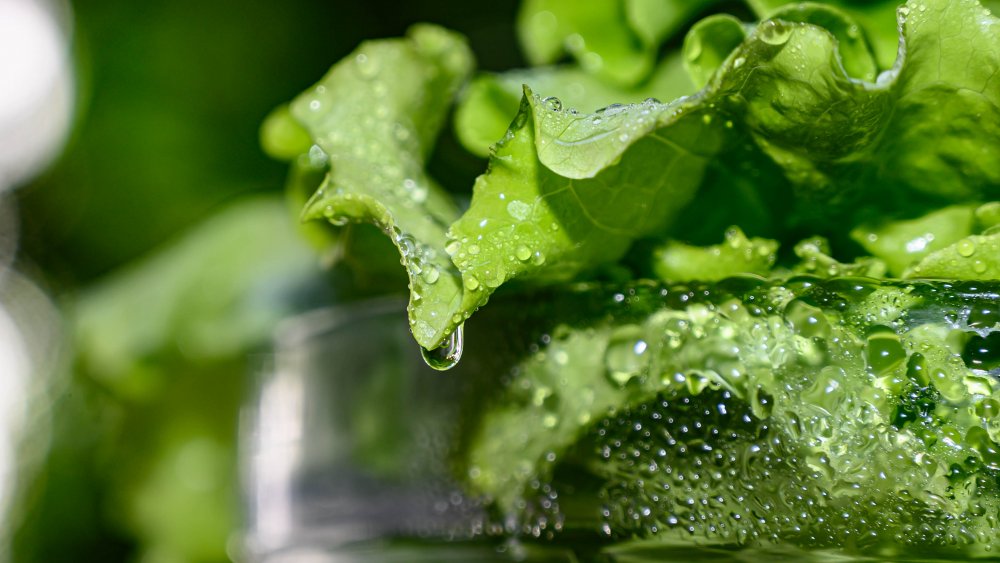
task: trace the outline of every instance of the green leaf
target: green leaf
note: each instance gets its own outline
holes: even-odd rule
[[[974,212],[978,229],[985,231],[993,228],[1000,224],[1000,202],[991,202],[978,207]]]
[[[292,113],[330,158],[330,173],[306,207],[304,218],[325,218],[337,224],[356,221],[373,223],[388,233],[401,254],[409,279],[411,293],[409,312],[415,339],[426,348],[435,348],[456,326],[451,313],[462,300],[461,280],[445,252],[447,227],[458,217],[458,211],[448,195],[426,174],[425,163],[455,95],[471,70],[472,58],[463,38],[435,26],[420,25],[411,29],[406,39],[367,42],[346,59],[335,65],[323,80],[292,103]]]
[[[160,375],[144,367],[144,362],[180,347],[187,361],[203,362],[231,357],[267,340],[276,322],[294,311],[293,291],[318,274],[313,254],[300,239],[284,203],[271,197],[246,200],[221,212],[164,249],[96,285],[81,296],[74,311],[76,340],[82,362],[94,376],[123,397],[147,399],[155,397]]]
[[[519,11],[517,27],[523,50],[530,63],[535,66],[555,63],[565,54],[571,54],[584,70],[621,85],[634,85],[646,77],[655,64],[656,45],[645,44],[642,38],[630,27],[624,0],[604,1],[590,1],[583,4],[566,0],[526,0]]]
[[[878,69],[873,53],[858,24],[845,12],[827,5],[808,3],[800,3],[782,7],[772,12],[768,18],[786,21],[812,24],[827,30],[833,35],[837,43],[837,54],[844,69],[849,77],[870,82],[875,82]],[[895,29],[892,38],[896,39]],[[767,28],[762,32],[767,33]]]
[[[725,232],[725,241],[721,244],[704,247],[690,245],[675,241],[671,241],[655,250],[653,260],[653,270],[660,279],[669,282],[696,281],[717,281],[740,274],[755,274],[767,277],[775,261],[778,243],[772,240],[758,238],[748,239],[738,227],[733,227]]]
[[[496,501],[508,520],[527,527],[550,515],[543,504],[556,502],[563,529],[600,527],[613,538],[656,538],[668,543],[713,541],[722,527],[751,545],[776,540],[802,546],[842,546],[858,535],[878,531],[871,539],[889,546],[979,552],[997,547],[995,533],[953,542],[970,529],[989,532],[994,525],[981,509],[998,506],[993,476],[1000,465],[996,442],[1000,432],[993,420],[1000,407],[1000,384],[985,372],[996,367],[995,283],[885,282],[860,278],[821,279],[801,277],[772,283],[746,278],[719,283],[664,286],[640,283],[618,288],[565,288],[541,302],[547,318],[545,345],[525,358],[477,416],[465,456],[472,486]],[[941,312],[960,310],[967,326],[957,332]],[[768,518],[754,518],[765,505]]]
[[[886,262],[892,275],[899,276],[909,267],[932,252],[950,245],[972,233],[974,216],[973,211],[974,206],[966,205],[958,205],[944,208],[915,219],[898,221],[885,221],[877,225],[863,225],[852,230],[851,237],[871,254]]]
[[[519,109],[524,85],[541,95],[557,97],[563,106],[589,112],[613,104],[640,102],[648,98],[673,99],[694,93],[695,89],[685,75],[679,53],[671,53],[657,66],[648,80],[635,87],[622,87],[606,81],[575,66],[553,66],[516,70],[498,74],[481,74],[474,79],[463,93],[455,114],[455,129],[459,139],[467,150],[479,156],[488,156],[492,145],[502,137]]]
[[[287,105],[282,105],[271,112],[265,119],[261,127],[260,136],[260,142],[264,151],[273,158],[281,160],[291,160],[308,151],[312,145],[312,140],[307,131],[293,118]]]
[[[999,159],[982,159],[983,152],[1000,155],[1000,149],[988,126],[974,131],[984,144],[979,151],[952,155],[945,142],[947,130],[904,149],[897,141],[918,117],[938,124],[936,115],[929,107],[900,116],[898,107],[942,87],[934,57],[943,30],[986,17],[973,1],[914,10],[903,30],[911,50],[899,70],[873,85],[848,76],[841,61],[835,35],[813,24],[770,20],[760,25],[726,60],[703,93],[672,105],[644,104],[587,115],[563,109],[559,100],[528,97],[521,114],[491,160],[490,171],[476,183],[472,206],[453,227],[450,251],[457,266],[474,286],[494,287],[518,275],[569,275],[597,263],[616,259],[632,239],[661,232],[700,188],[706,166],[746,128],[763,151],[772,157],[797,186],[798,206],[834,224],[860,204],[878,208],[887,196],[908,197],[929,187],[927,177],[958,174],[957,160],[966,159],[988,170],[944,185],[947,192],[932,194],[940,199],[975,197],[994,185],[988,171]],[[982,89],[987,78],[978,66],[969,73],[947,71],[952,96],[960,96],[965,84]],[[996,36],[983,35],[984,50],[967,49],[959,55],[989,67],[999,61],[988,47]],[[921,158],[922,177],[883,162],[895,159],[916,160],[915,153]],[[807,18],[832,17],[830,12],[819,10],[797,14]],[[926,151],[949,150],[948,158],[927,156]],[[885,184],[887,194],[865,189],[869,186]],[[966,43],[945,44],[950,53]],[[655,171],[642,164],[656,162]],[[842,29],[843,19],[832,18]]]
[[[683,49],[685,67],[695,85],[700,88],[705,86],[727,58],[746,38],[748,32],[742,23],[736,18],[727,14],[717,14],[706,18],[696,23],[685,37]]]
[[[901,3],[899,0],[876,0],[860,2],[849,0],[824,0],[823,4],[808,2],[799,3],[798,0],[747,0],[749,4],[761,19],[777,17],[776,13],[790,9],[794,10],[800,7],[809,10],[817,8],[821,10],[833,8],[846,14],[860,25],[858,29],[851,31],[851,35],[864,36],[871,45],[880,70],[890,69],[896,60],[899,40],[897,29],[896,11]]]
[[[625,10],[629,24],[638,36],[643,40],[644,44],[655,46],[671,37],[699,12],[719,0],[625,0]]]
[[[1000,139],[998,135],[1000,90],[991,86],[1000,60],[1000,38],[990,27],[996,20],[973,1],[959,2],[925,2],[906,10],[901,28],[906,48],[897,66],[873,84],[850,78],[840,65],[836,39],[823,29],[804,24],[764,22],[717,74],[712,87],[731,104],[729,110],[744,121],[762,149],[784,168],[789,178],[799,186],[798,195],[807,209],[803,221],[857,214],[859,205],[901,210],[935,208],[942,202],[990,198],[1000,183]],[[965,38],[962,42],[953,39],[960,29]],[[880,186],[878,198],[871,186]],[[957,61],[943,66],[941,60]]]
[[[1000,280],[1000,233],[968,236],[944,248],[931,253],[903,273],[904,278],[932,278],[974,280]]]
[[[410,39],[366,44],[355,56],[337,65],[320,87],[297,100],[291,109],[331,159],[331,175],[307,208],[307,216],[372,221],[390,233],[403,255],[411,285],[410,317],[416,339],[424,348],[435,348],[502,284],[517,277],[561,281],[619,259],[637,238],[661,237],[698,214],[726,216],[727,224],[763,223],[777,216],[776,235],[806,225],[819,235],[844,231],[843,226],[892,209],[894,215],[916,216],[945,202],[993,199],[1000,183],[1000,89],[992,86],[1000,64],[1000,37],[990,28],[997,21],[972,0],[937,0],[901,11],[905,58],[873,84],[849,75],[846,64],[865,75],[870,67],[862,41],[850,42],[851,23],[838,12],[815,7],[788,8],[783,14],[834,28],[780,19],[763,21],[724,60],[701,93],[666,104],[650,101],[582,114],[553,97],[541,98],[526,90],[519,112],[503,139],[495,145],[487,173],[477,179],[470,208],[458,218],[446,195],[427,179],[422,166],[451,96],[469,68],[460,43],[446,32],[424,28],[435,40]],[[696,196],[716,192],[726,176],[746,176],[734,184],[739,201],[753,204],[719,213],[717,203]],[[769,158],[796,189],[771,209],[780,181],[761,175]],[[533,3],[528,11],[545,20],[547,3]],[[387,77],[414,85],[413,89],[390,89]],[[847,60],[841,55],[838,34],[844,37]],[[776,216],[774,210],[795,207]]]
[[[661,231],[693,194],[699,184],[707,161],[719,147],[722,126],[707,128],[701,114],[690,109],[683,100],[671,105],[649,101],[628,106],[611,107],[590,116],[563,109],[556,99],[542,99],[526,90],[521,111],[504,140],[497,144],[488,172],[477,180],[470,209],[451,227],[448,251],[464,278],[464,286],[480,294],[477,300],[466,300],[462,307],[467,313],[485,302],[491,290],[521,274],[561,280],[621,256],[634,238]],[[646,166],[651,160],[660,163],[660,167]]]
[[[852,263],[842,263],[832,257],[828,241],[821,237],[811,237],[796,244],[794,248],[795,254],[801,261],[792,268],[792,272],[799,273],[821,277],[856,276],[878,279],[884,277],[887,271],[885,263],[881,259],[865,256],[859,258]]]

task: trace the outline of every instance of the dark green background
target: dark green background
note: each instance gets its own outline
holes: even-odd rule
[[[302,0],[276,2],[178,1],[155,0],[141,3],[111,0],[80,2],[74,5],[80,96],[76,128],[65,153],[52,170],[20,192],[23,223],[22,259],[36,264],[57,290],[72,289],[114,269],[209,215],[221,205],[242,194],[280,190],[287,166],[267,159],[259,149],[257,131],[265,114],[318,80],[327,69],[364,39],[400,35],[414,21],[432,21],[467,34],[482,69],[504,69],[519,64],[512,23],[516,3],[512,0],[477,3],[425,1],[329,2]]]

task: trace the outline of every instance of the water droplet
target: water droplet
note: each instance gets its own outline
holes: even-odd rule
[[[633,379],[641,375],[647,366],[648,360],[644,357],[647,347],[641,328],[634,325],[629,325],[617,329],[610,339],[605,355],[606,374],[610,381],[618,387],[624,387]]]
[[[972,337],[966,344],[962,354],[962,358],[966,365],[973,369],[989,371],[1000,368],[1000,331],[990,332],[986,337],[977,335]]]
[[[481,249],[477,244],[471,244],[467,249],[469,254],[472,255],[477,255],[480,253]]]
[[[764,42],[771,45],[784,45],[789,39],[792,32],[792,27],[781,22],[773,20],[769,20],[760,25],[759,37]]]
[[[868,364],[875,374],[881,375],[891,372],[904,363],[906,359],[906,353],[897,335],[889,329],[874,332],[867,338],[866,357]]]
[[[784,314],[786,321],[790,323],[799,335],[806,337],[819,337],[824,338],[830,335],[832,329],[829,321],[821,309],[813,306],[800,299],[794,299],[785,307]]]
[[[469,290],[474,291],[478,290],[480,286],[480,282],[476,277],[472,275],[468,275],[465,279],[465,285]]]
[[[434,266],[430,266],[422,272],[422,277],[426,284],[433,284],[439,279],[440,275],[438,268]]]
[[[737,57],[733,62],[733,68],[738,68],[742,66],[745,62],[746,61],[744,57]]]
[[[526,261],[530,258],[532,254],[530,249],[526,246],[520,244],[515,251],[515,255],[518,260],[522,261]]]
[[[309,102],[309,109],[312,111],[319,111],[321,108],[322,103],[318,100],[314,99]]]
[[[713,119],[712,115],[706,113],[702,116],[702,120],[706,125],[711,123]]]
[[[975,407],[975,412],[977,416],[988,420],[993,419],[1000,415],[1000,402],[996,401],[997,400],[987,398],[978,402]]]
[[[432,350],[421,348],[422,357],[428,366],[436,370],[442,371],[450,369],[458,363],[463,353],[464,329],[463,325],[459,325],[451,334],[446,342],[441,346]]]
[[[370,79],[378,74],[378,68],[374,61],[364,53],[360,53],[354,57],[355,65],[359,73],[363,78]]]
[[[971,239],[967,238],[963,239],[956,244],[956,249],[959,254],[964,257],[968,257],[975,253],[976,247],[974,242]]]
[[[560,99],[554,96],[550,96],[543,99],[541,101],[549,110],[554,111],[562,111],[562,103]]]
[[[323,168],[329,163],[329,157],[322,148],[315,144],[313,144],[310,148],[308,152],[309,165],[314,168]]]
[[[519,200],[513,200],[508,203],[506,207],[507,211],[511,216],[520,221],[526,220],[531,212],[531,206],[528,204]]]

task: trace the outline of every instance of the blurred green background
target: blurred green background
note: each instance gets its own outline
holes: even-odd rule
[[[470,36],[481,70],[502,69],[520,65],[512,24],[517,3],[512,0],[485,3],[289,0],[278,2],[92,0],[73,3],[73,54],[79,87],[76,120],[64,153],[47,172],[16,192],[23,231],[17,267],[44,288],[64,312],[73,355],[66,373],[51,383],[50,402],[39,411],[52,422],[51,443],[45,460],[20,477],[12,549],[13,561],[223,561],[237,556],[240,519],[235,445],[240,406],[249,394],[257,356],[278,319],[336,299],[314,252],[306,246],[295,225],[295,213],[281,195],[288,165],[267,159],[258,147],[258,127],[269,111],[311,85],[363,39],[399,35],[415,21],[434,21]],[[437,173],[471,177],[482,169],[481,162],[465,156],[468,166]],[[442,151],[457,150],[457,143],[446,138]]]

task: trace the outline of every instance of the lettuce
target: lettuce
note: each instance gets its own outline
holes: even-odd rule
[[[458,462],[473,490],[490,498],[517,530],[537,536],[570,528],[601,529],[615,539],[653,538],[664,543],[692,535],[709,543],[780,541],[817,546],[973,543],[984,550],[994,547],[997,503],[998,431],[993,420],[1000,396],[996,364],[997,294],[1000,275],[1000,21],[975,0],[914,0],[906,4],[748,2],[757,24],[716,12],[715,2],[620,1],[581,5],[557,0],[527,0],[518,19],[521,43],[533,68],[472,76],[472,57],[460,36],[430,25],[415,26],[405,38],[367,42],[268,122],[264,143],[275,156],[319,162],[327,177],[305,207],[304,218],[375,224],[394,242],[410,283],[409,321],[415,339],[438,369],[453,366],[461,354],[463,325],[499,291],[548,315],[542,347],[516,365],[506,385],[473,418]],[[708,449],[667,465],[681,475],[700,475],[694,467],[715,460],[756,493],[709,484],[698,493],[658,471],[663,413],[711,422],[729,437],[696,432],[681,442]],[[455,134],[471,153],[489,158],[466,200],[459,186],[439,187],[427,172],[427,160],[453,106]],[[798,519],[801,513],[836,521],[824,531]],[[552,508],[556,486],[568,491],[562,508]],[[759,503],[757,512],[735,507],[733,498]],[[780,483],[801,488],[793,499]]]
[[[831,234],[857,218],[934,209],[946,202],[979,201],[997,197],[1000,180],[1000,115],[995,77],[1000,57],[995,18],[974,1],[918,3],[899,9],[899,60],[871,82],[877,64],[848,15],[831,7],[802,5],[783,8],[740,38],[746,28],[731,18],[713,18],[695,26],[685,41],[686,60],[696,82],[711,77],[701,92],[665,104],[654,99],[583,113],[527,89],[506,135],[493,147],[487,172],[476,182],[470,207],[460,214],[445,192],[427,176],[423,164],[456,93],[473,64],[461,39],[427,25],[413,30],[408,39],[367,43],[292,105],[292,113],[332,160],[331,173],[308,205],[305,217],[371,221],[391,234],[408,269],[411,289],[410,315],[416,341],[429,350],[440,345],[500,286],[515,278],[565,280],[622,257],[636,239],[667,234],[679,214],[709,212],[690,203],[719,176],[708,169],[731,170],[766,159],[778,167],[782,178],[761,178],[741,188],[753,200],[760,184],[788,182],[791,197],[786,209],[764,209],[765,222],[778,225],[778,238],[809,224],[820,234]],[[387,76],[413,85],[412,89],[391,88]],[[730,222],[745,223],[738,209]]]

